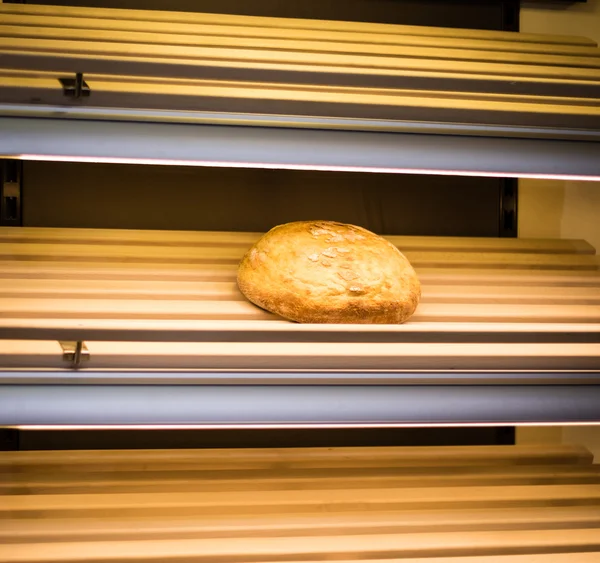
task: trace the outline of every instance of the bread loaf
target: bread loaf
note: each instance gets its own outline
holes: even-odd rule
[[[260,307],[287,319],[303,323],[403,323],[414,313],[421,295],[420,284],[415,272],[406,257],[392,244],[383,238],[361,227],[329,221],[304,221],[290,223],[275,227],[259,239],[246,254],[239,265],[237,280],[241,292],[252,302]]]

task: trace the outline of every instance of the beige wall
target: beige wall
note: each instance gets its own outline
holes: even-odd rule
[[[519,186],[519,237],[530,237],[584,238],[600,252],[600,182],[573,182],[538,180],[521,180]],[[585,36],[600,43],[600,0],[589,0],[584,4],[562,5],[524,4],[521,11],[521,31],[529,33],[555,34]],[[600,427],[595,426],[585,427],[574,426],[561,428],[518,428],[517,441],[522,444],[558,442],[579,443],[589,448],[595,455],[595,462],[600,463]]]
[[[532,180],[524,180],[520,182],[519,237],[543,237],[584,238],[600,251],[600,186],[598,182],[567,182]],[[521,32],[548,34],[585,36],[600,44],[600,0],[588,0],[587,2],[568,5],[531,3],[524,3],[521,12]]]
[[[519,185],[519,236],[523,238],[579,238],[587,240],[600,253],[600,182],[574,182],[539,180],[520,180]]]
[[[584,36],[600,43],[600,0],[587,0],[586,3],[563,4],[534,2],[523,2],[520,14],[520,24],[522,32],[531,33]]]
[[[520,206],[519,235],[523,237],[543,237],[584,238],[600,251],[600,186],[598,182],[566,182],[531,180],[522,180],[520,184]],[[588,0],[587,2],[568,5],[524,3],[521,12],[521,32],[548,34],[585,36],[600,44],[600,0]]]

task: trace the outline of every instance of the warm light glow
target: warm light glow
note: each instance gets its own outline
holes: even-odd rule
[[[15,425],[3,427],[18,430],[195,430],[216,430],[233,429],[237,430],[298,429],[358,429],[381,428],[440,428],[463,427],[539,427],[562,426],[595,426],[600,425],[600,421],[582,422],[578,421],[562,422],[508,422],[503,421],[499,422],[420,423],[415,424],[407,423],[369,423],[365,424],[357,423],[280,423],[270,424],[266,423],[236,424],[147,424],[83,425]]]
[[[398,168],[337,166],[302,164],[282,164],[216,161],[161,159],[126,158],[116,157],[97,157],[22,154],[9,157],[21,160],[36,161],[65,162],[118,164],[132,164],[198,167],[243,168],[305,170],[343,172],[352,172],[410,174],[422,174],[452,176],[530,178],[536,179],[584,181],[600,181],[600,175],[594,176],[559,174],[540,174],[517,172],[488,172],[464,170],[441,170]]]

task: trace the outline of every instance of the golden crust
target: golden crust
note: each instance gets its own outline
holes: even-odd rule
[[[404,255],[390,242],[361,227],[328,221],[302,221],[277,226],[260,238],[246,254],[239,265],[237,279],[240,290],[254,304],[287,319],[303,323],[361,323],[396,324],[404,322],[414,313],[421,295],[420,283],[414,270]]]

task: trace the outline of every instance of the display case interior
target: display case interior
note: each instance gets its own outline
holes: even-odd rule
[[[519,2],[344,0],[291,2],[220,0],[171,0],[168,13],[156,0],[64,0],[0,5],[0,451],[0,563],[129,562],[403,561],[407,563],[593,563],[600,560],[600,472],[594,462],[600,419],[600,198],[600,49],[580,34],[519,34]],[[314,219],[356,224],[385,237],[411,260],[423,287],[417,312],[403,325],[292,323],[249,302],[235,283],[239,260],[262,233],[281,223]]]

